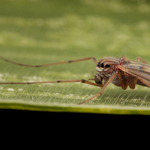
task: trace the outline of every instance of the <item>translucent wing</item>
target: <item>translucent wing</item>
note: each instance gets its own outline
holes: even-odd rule
[[[147,80],[148,81],[150,81],[150,65],[144,63],[132,61],[128,61],[124,66],[126,68],[127,72],[131,73],[132,74],[137,77],[140,77]]]

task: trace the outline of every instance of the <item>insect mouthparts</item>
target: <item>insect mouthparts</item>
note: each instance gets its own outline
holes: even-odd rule
[[[101,80],[100,76],[97,74],[95,76],[95,83],[100,84],[102,83]]]
[[[96,67],[96,71],[100,72],[104,70],[103,69],[98,67]]]

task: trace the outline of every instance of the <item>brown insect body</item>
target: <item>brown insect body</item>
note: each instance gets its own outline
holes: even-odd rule
[[[52,81],[32,82],[1,82],[0,84],[30,84],[49,83],[54,83],[73,82],[78,82],[90,85],[96,86],[101,88],[100,92],[94,96],[78,104],[82,104],[94,99],[95,98],[103,93],[104,91],[110,83],[113,83],[114,85],[122,87],[122,89],[126,90],[128,86],[132,89],[134,89],[136,84],[143,86],[145,86],[150,87],[150,65],[147,64],[142,58],[138,57],[136,61],[132,61],[128,60],[124,55],[122,58],[109,57],[105,57],[99,61],[97,61],[95,57],[91,57],[80,59],[67,61],[55,63],[46,64],[42,65],[32,65],[17,63],[4,58],[0,56],[0,59],[13,64],[21,66],[37,68],[39,67],[43,67],[63,64],[72,63],[89,60],[93,59],[94,62],[96,66],[96,70],[97,72],[93,79],[85,80],[84,79],[78,80],[62,80]],[[95,80],[96,84],[92,82],[88,81],[91,80]]]
[[[133,61],[128,61],[128,63],[122,66],[125,68],[128,68],[126,69],[128,72],[132,73],[130,74],[128,73],[124,73],[127,81],[131,83],[136,79],[137,79],[136,85],[137,84],[143,86],[149,87],[148,85],[143,83],[140,79],[138,79],[139,77],[147,80],[147,82],[150,82],[150,65],[147,65],[149,64]],[[134,74],[132,75],[131,74]]]
[[[114,73],[118,70],[118,74],[112,81],[113,84],[117,86],[121,86],[122,88],[122,89],[126,90],[128,86],[132,89],[134,89],[136,84],[143,86],[147,86],[147,87],[149,86],[145,84],[138,79],[139,76],[146,79],[150,81],[150,65],[143,63],[135,61],[130,61],[125,57],[120,58],[110,57],[106,57],[102,59],[98,62],[98,63],[96,67],[96,71],[98,72],[95,76],[95,82],[98,84],[105,84]],[[126,71],[122,71],[122,69],[120,69],[120,66],[129,72],[128,74]]]

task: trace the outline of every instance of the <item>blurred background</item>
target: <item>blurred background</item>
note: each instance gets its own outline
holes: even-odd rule
[[[119,57],[125,56],[134,61],[137,57],[141,57],[150,64],[150,1],[146,0],[70,0],[0,0],[0,55],[13,61],[29,64],[44,64],[82,58],[95,56],[98,60],[104,57],[110,56]],[[66,65],[35,69],[16,66],[12,65],[0,60],[0,81],[37,81],[61,79],[72,79],[91,78],[91,71],[95,71],[95,66],[92,60],[80,63],[75,63],[70,65]],[[1,95],[2,99],[8,95],[7,99],[15,97],[10,95],[9,95],[8,88],[13,85],[8,86],[1,86],[1,91],[6,94]],[[21,90],[17,92],[27,93],[22,91],[23,88],[19,85],[15,88]],[[56,89],[54,93],[60,92],[66,94],[63,90]],[[35,93],[37,93],[37,88],[33,88]],[[21,94],[18,99],[22,98]]]
[[[81,57],[94,56],[98,59],[105,56],[112,56],[119,57],[126,55],[132,59],[134,59],[138,56],[143,57],[148,61],[150,48],[150,5],[149,1],[143,0],[93,0],[21,0],[1,0],[0,5],[0,47],[1,55],[8,58],[18,55],[23,58],[28,54],[29,59],[35,55],[40,57],[41,56],[47,54],[45,59],[54,58],[52,61],[54,61],[57,53],[57,57],[61,57],[65,56],[68,60],[68,53],[72,53],[72,58],[77,58]]]

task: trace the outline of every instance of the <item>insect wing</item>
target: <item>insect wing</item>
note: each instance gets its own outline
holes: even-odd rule
[[[124,67],[126,68],[127,72],[128,72],[134,75],[134,76],[143,78],[149,81],[150,81],[150,65],[138,62],[132,61],[128,61],[128,62]]]

